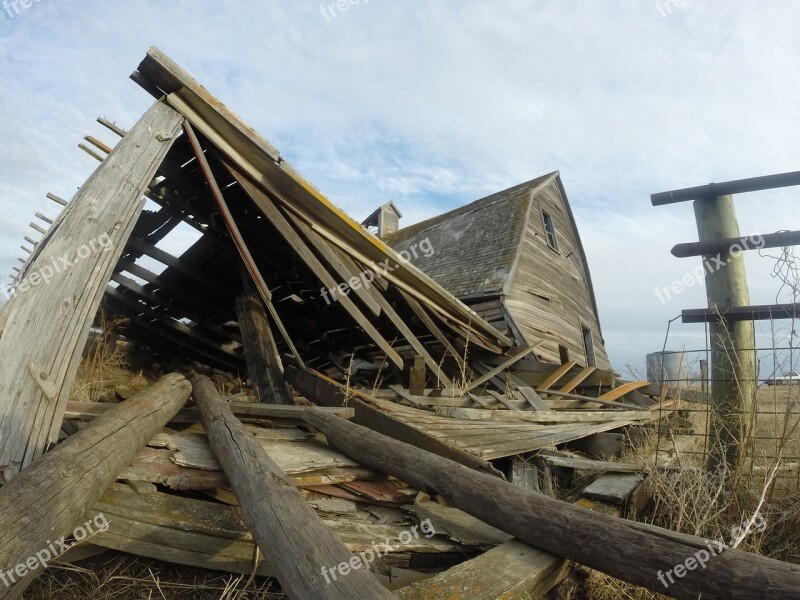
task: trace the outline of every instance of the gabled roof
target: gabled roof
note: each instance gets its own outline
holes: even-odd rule
[[[502,293],[508,277],[512,269],[526,224],[530,193],[558,173],[550,173],[494,194],[438,216],[403,229],[386,237],[386,241],[399,252],[427,240],[434,252],[414,259],[414,264],[458,298],[464,298]]]
[[[540,190],[555,182],[564,204],[565,211],[575,235],[576,243],[594,314],[599,323],[599,314],[587,260],[571,207],[558,170],[478,200],[459,208],[402,229],[386,237],[386,241],[399,252],[428,240],[434,251],[430,256],[422,255],[413,261],[415,265],[458,298],[465,300],[478,297],[506,294],[508,281],[514,274],[517,256],[522,250],[523,233],[529,218],[529,200]]]

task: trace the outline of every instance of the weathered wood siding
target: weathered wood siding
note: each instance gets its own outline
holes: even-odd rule
[[[602,338],[590,291],[590,282],[583,264],[577,232],[574,227],[556,178],[546,187],[531,194],[527,224],[522,241],[522,247],[506,287],[505,306],[522,335],[531,343],[544,339],[548,340],[541,347],[544,357],[558,361],[558,344],[568,347],[571,359],[586,365],[582,328],[586,327],[592,333],[596,364],[601,369],[611,369]],[[550,215],[555,226],[558,250],[554,250],[548,244],[542,217],[542,210]]]
[[[0,353],[3,357],[0,375],[0,480],[10,478],[44,452],[48,444],[57,440],[62,418],[92,320],[96,314],[108,282],[143,205],[142,195],[178,134],[183,117],[164,103],[156,103],[118,144],[73,198],[65,215],[39,244],[36,255],[28,265],[17,291],[0,313]]]

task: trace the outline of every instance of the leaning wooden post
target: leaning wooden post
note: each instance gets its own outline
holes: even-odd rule
[[[228,478],[237,496],[244,520],[284,590],[291,599],[313,600],[362,598],[381,599],[394,597],[371,573],[362,557],[354,556],[325,525],[292,483],[252,435],[233,414],[208,377],[196,376],[192,379],[194,397],[212,449]]]
[[[18,598],[32,581],[61,550],[63,540],[84,523],[88,511],[98,500],[120,470],[130,463],[134,456],[184,405],[191,393],[191,385],[181,374],[163,376],[157,383],[99,417],[44,456],[0,489],[0,577],[0,599]],[[94,528],[108,528],[108,522],[103,515],[91,515]]]
[[[305,421],[322,432],[330,445],[364,465],[391,475],[430,495],[444,495],[458,508],[530,545],[629,582],[675,598],[691,600],[739,597],[748,598],[795,599],[800,585],[800,566],[725,547],[731,538],[724,539],[718,544],[696,536],[681,534],[650,525],[612,517],[561,501],[474,470],[342,419],[310,410],[304,414]],[[703,552],[703,569],[698,566],[699,551]],[[694,561],[691,569],[687,568],[688,560]]]
[[[165,104],[157,101],[106,158],[73,198],[62,216],[39,243],[34,255],[26,265],[15,293],[4,308],[0,317],[0,436],[0,470],[8,480],[42,453],[48,445],[57,441],[63,415],[87,335],[111,276],[144,204],[143,194],[179,132],[183,116]]]
[[[263,300],[250,282],[250,274],[243,272],[244,291],[236,300],[236,309],[248,371],[248,376],[260,403],[295,405],[288,386],[283,377],[283,367],[269,321]]]
[[[710,325],[711,417],[710,429],[709,470],[715,470],[725,465],[731,469],[735,468],[747,443],[748,424],[756,388],[756,371],[754,345],[754,327],[752,321],[735,321],[713,320]],[[708,307],[721,313],[730,308],[750,305],[743,253],[726,251],[716,255],[703,255]],[[693,201],[700,243],[740,237],[732,195]]]

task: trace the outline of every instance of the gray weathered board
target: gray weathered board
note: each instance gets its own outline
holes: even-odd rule
[[[101,164],[70,202],[69,212],[37,246],[37,254],[24,271],[23,282],[0,314],[0,353],[3,357],[0,373],[0,468],[7,480],[41,454],[49,443],[57,441],[63,413],[80,360],[86,338],[112,272],[143,206],[142,197],[163,158],[178,134],[183,117],[165,104],[157,102]],[[64,259],[73,264],[65,270]],[[107,235],[111,243],[103,243]]]

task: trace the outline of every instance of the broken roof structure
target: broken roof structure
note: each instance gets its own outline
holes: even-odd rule
[[[282,159],[280,153],[158,49],[152,48],[131,77],[157,100],[129,131],[101,119],[121,139],[112,147],[90,137],[101,163],[43,235],[20,271],[15,294],[0,313],[0,471],[0,518],[11,525],[0,537],[0,567],[7,569],[70,528],[90,509],[110,517],[110,526],[91,539],[96,545],[177,563],[248,574],[275,575],[291,598],[394,598],[373,578],[397,586],[398,574],[417,579],[438,571],[436,578],[399,591],[396,598],[432,598],[469,586],[469,597],[516,597],[543,592],[564,576],[566,557],[651,588],[645,574],[694,549],[698,540],[614,520],[547,497],[554,461],[588,461],[566,453],[566,444],[584,444],[600,456],[620,454],[624,427],[648,427],[695,395],[639,381],[623,383],[610,368],[604,347],[586,259],[559,175],[553,173],[409,228],[394,231],[400,211],[388,203],[362,226],[343,213]],[[100,308],[119,322],[125,340],[174,363],[187,376],[171,373],[122,404],[70,401],[70,393],[90,329]],[[329,565],[351,564],[378,539],[387,541],[381,561],[351,576],[322,580]],[[250,392],[224,402],[207,376],[221,371],[248,377]],[[158,245],[182,222],[194,228],[201,237],[178,257]],[[620,511],[642,480],[635,468],[611,484]],[[408,540],[406,528],[428,521],[437,534]],[[733,550],[718,559],[725,573],[744,567]],[[618,540],[619,561],[603,552],[609,539]],[[658,546],[646,569],[628,567]],[[453,496],[455,509],[434,501],[437,495]],[[479,575],[503,567],[491,583]],[[31,572],[14,589],[17,595],[35,574]],[[777,578],[791,575],[757,563]],[[372,235],[365,226],[377,226],[387,239]]]

